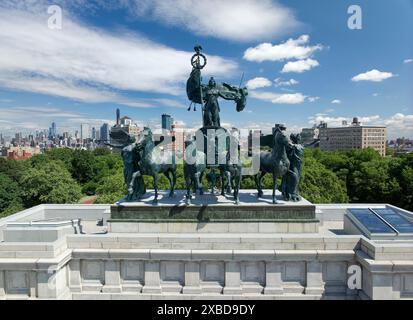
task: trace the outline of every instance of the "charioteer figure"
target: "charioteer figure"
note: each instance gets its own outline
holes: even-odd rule
[[[187,94],[192,106],[192,104],[199,104],[202,106],[203,116],[203,128],[220,128],[221,126],[219,112],[220,114],[219,98],[236,102],[236,108],[239,113],[244,110],[246,106],[246,100],[248,93],[247,87],[236,87],[226,83],[217,83],[213,77],[209,81],[208,85],[202,84],[202,79],[201,70],[207,65],[207,58],[201,53],[202,47],[196,45],[195,50],[196,54],[192,57],[191,62],[193,69],[187,83]]]

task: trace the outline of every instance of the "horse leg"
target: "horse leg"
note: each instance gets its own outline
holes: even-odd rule
[[[154,183],[155,197],[153,201],[153,203],[157,203],[158,201],[158,177],[156,173],[153,176]]]
[[[256,175],[256,181],[258,192],[258,196],[259,198],[263,197],[262,182],[262,180],[266,174],[266,172],[262,171],[261,173]]]
[[[259,188],[259,173],[255,175],[254,178],[256,186],[258,192],[257,196],[259,199],[262,195],[261,194],[261,192]]]
[[[232,173],[229,170],[226,174],[227,178],[227,182],[228,180],[226,187],[227,190],[226,190],[228,194],[232,194],[230,193],[232,192],[234,188],[233,177]]]
[[[188,204],[190,203],[190,199],[192,198],[191,189],[191,184],[192,180],[190,175],[185,174],[185,179],[187,191],[186,195],[186,199]]]
[[[232,180],[234,181],[233,185],[234,195],[235,204],[239,204],[239,192],[241,181],[241,174],[240,172],[236,172],[236,173]]]
[[[136,200],[135,199],[135,191],[136,186],[135,186],[137,178],[139,178],[141,175],[140,171],[135,171],[137,172],[133,173],[131,181],[129,185],[128,192],[128,201]]]
[[[203,182],[204,171],[200,171],[202,172],[197,173],[196,180],[197,184],[197,188],[199,188],[199,192],[201,196],[202,195],[204,194],[203,185],[202,180]]]
[[[175,169],[171,169],[172,177],[172,184],[171,195],[169,196],[173,197],[175,192],[175,189],[177,180],[176,171],[176,167]]]
[[[273,204],[277,204],[278,202],[276,198],[277,182],[277,177],[274,172],[273,175],[273,193],[272,197],[273,201]]]
[[[191,189],[191,178],[189,177],[185,177],[186,191],[186,199],[188,200],[192,198]]]
[[[196,172],[194,176],[194,184],[195,188],[198,192],[199,189],[199,194],[201,195],[203,194],[202,179],[202,173],[198,172]]]
[[[211,193],[213,196],[215,187],[216,182],[216,178],[215,169],[211,169],[210,174],[209,172],[210,180]]]
[[[221,171],[222,179],[222,191],[224,196],[226,194],[224,193],[231,194],[232,190],[231,173],[231,168],[229,167],[227,167]]]
[[[170,186],[171,189],[169,190],[171,190],[169,196],[170,197],[172,197],[173,192],[172,189],[172,180],[169,174],[169,171],[167,171],[163,173],[166,178],[168,179]]]
[[[221,195],[224,196],[225,196],[225,171],[222,167],[220,170],[221,180]]]

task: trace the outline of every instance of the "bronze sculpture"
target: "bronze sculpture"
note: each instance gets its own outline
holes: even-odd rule
[[[263,197],[262,182],[263,177],[268,173],[272,174],[273,182],[273,191],[272,198],[273,204],[277,204],[276,194],[277,186],[277,178],[282,177],[286,174],[290,166],[290,162],[287,156],[287,149],[292,145],[285,133],[286,127],[283,125],[277,125],[274,133],[264,138],[262,144],[266,145],[272,148],[272,152],[261,152],[260,157],[260,172],[255,176],[255,180],[258,192],[258,197]],[[269,142],[264,142],[266,140]]]
[[[207,65],[207,58],[201,53],[202,48],[196,45],[194,57],[190,60],[193,68],[187,83],[187,95],[191,103],[190,110],[193,104],[200,104],[202,108],[203,127],[199,129],[193,139],[185,142],[184,175],[186,186],[186,199],[189,204],[192,197],[192,191],[203,194],[202,178],[207,169],[211,170],[207,176],[212,177],[212,192],[213,194],[216,179],[215,170],[219,170],[221,177],[221,193],[224,197],[226,189],[230,192],[233,188],[234,202],[239,204],[239,193],[242,177],[242,165],[240,155],[239,137],[234,141],[234,132],[229,132],[221,127],[219,98],[235,101],[238,113],[245,109],[248,92],[246,88],[235,87],[225,83],[218,83],[212,77],[207,85],[202,84],[201,70]],[[165,158],[161,156],[149,128],[145,128],[139,141],[120,129],[111,133],[111,138],[119,143],[113,147],[122,149],[122,156],[124,164],[124,178],[128,188],[127,201],[136,201],[141,199],[146,192],[143,176],[148,175],[153,177],[155,193],[154,203],[158,198],[158,174],[163,173],[169,181],[171,187],[169,197],[174,195],[176,180],[176,168],[174,151]],[[261,146],[271,147],[271,152],[261,151],[259,172],[254,176],[259,198],[263,196],[262,179],[268,173],[272,174],[273,187],[272,199],[274,204],[278,203],[276,198],[277,182],[278,177],[282,177],[282,193],[286,201],[300,201],[299,188],[304,148],[300,143],[300,135],[291,135],[289,139],[285,133],[286,127],[282,125],[277,125],[272,135],[261,137]],[[210,164],[207,159],[211,154],[215,162]],[[237,154],[236,159],[232,159],[235,148]]]
[[[287,152],[288,157],[290,162],[290,167],[286,175],[283,177],[282,188],[283,195],[285,200],[290,201],[296,202],[301,200],[299,193],[299,184],[301,176],[302,163],[304,155],[304,147],[300,144],[301,140],[301,134],[291,134],[290,137],[292,144],[289,148]]]
[[[226,100],[236,101],[236,110],[239,112],[243,111],[246,105],[246,98],[248,95],[248,91],[246,87],[240,88],[224,83],[217,83],[213,77],[210,79],[208,85],[203,85],[202,82],[201,70],[207,65],[207,58],[201,53],[202,47],[196,46],[195,48],[196,54],[192,57],[191,62],[193,69],[187,82],[187,95],[192,104],[199,104],[202,106],[203,118],[203,127],[221,128],[220,119],[220,108],[218,98],[222,98]]]

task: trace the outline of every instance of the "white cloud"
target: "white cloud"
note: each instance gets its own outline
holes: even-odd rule
[[[341,104],[341,100],[337,99],[334,100],[330,103],[335,104]]]
[[[246,85],[248,89],[255,90],[253,89],[268,87],[272,86],[272,82],[269,79],[261,77],[257,77],[248,81]]]
[[[251,61],[257,62],[270,61],[280,61],[294,59],[300,59],[298,60],[306,59],[312,56],[315,51],[322,50],[322,45],[308,46],[309,39],[310,39],[308,35],[303,35],[296,39],[290,39],[283,43],[277,45],[273,45],[270,43],[263,43],[255,47],[249,48],[245,51],[244,55],[244,59]]]
[[[408,64],[413,62],[413,59],[405,59],[404,62],[404,64]]]
[[[210,0],[206,1],[188,0],[142,0],[138,1],[130,0],[121,0],[118,5],[128,8],[131,13],[136,16],[147,19],[154,20],[166,25],[175,26],[186,29],[195,34],[203,37],[207,36],[229,40],[242,41],[256,41],[262,39],[267,39],[277,37],[295,29],[299,24],[291,10],[275,1],[267,0],[256,1],[254,0]]]
[[[274,104],[300,104],[304,102],[305,102],[306,96],[301,93],[283,94],[268,92],[260,92],[252,91],[250,94],[251,97],[254,98],[261,100],[268,101]]]
[[[379,93],[373,93],[372,96],[375,97],[379,96]]]
[[[317,96],[315,97],[310,97],[308,98],[309,102],[315,102],[319,100],[321,98]]]
[[[305,60],[291,61],[284,65],[283,69],[280,71],[283,73],[293,72],[298,73],[302,73],[318,66],[319,66],[318,60],[310,59],[310,58]]]
[[[384,124],[388,127],[389,137],[393,138],[402,137],[413,138],[413,114],[409,115],[406,115],[402,113],[396,113],[396,114],[387,119],[384,120]]]
[[[82,25],[65,14],[63,30],[52,30],[47,27],[47,12],[35,13],[11,9],[7,5],[13,5],[14,1],[6,1],[0,11],[0,82],[0,86],[7,88],[64,97],[84,102],[108,102],[138,107],[158,106],[167,100],[150,101],[150,99],[134,99],[124,97],[120,91],[145,92],[160,94],[178,95],[182,93],[183,86],[190,70],[188,63],[192,53],[171,48],[149,40],[140,35],[126,32],[112,33]],[[230,60],[211,55],[208,60],[208,66],[204,71],[210,75],[230,76],[238,65]]]
[[[363,81],[381,82],[381,81],[394,77],[394,74],[393,74],[389,72],[382,72],[376,69],[363,73],[359,74],[352,78],[352,81],[356,82]]]
[[[299,84],[299,81],[292,79],[284,81],[283,80],[282,78],[278,78],[274,80],[276,87],[287,86],[291,86]]]

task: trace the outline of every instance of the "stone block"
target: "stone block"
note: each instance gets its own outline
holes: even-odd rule
[[[241,261],[270,261],[275,259],[275,251],[273,250],[234,250],[233,256],[234,260]]]
[[[4,275],[5,279],[5,291],[6,295],[23,295],[28,297],[29,295],[29,272],[27,271],[5,271]]]
[[[282,222],[259,222],[259,233],[288,233],[288,223]]]
[[[167,232],[172,233],[194,233],[198,232],[198,224],[194,222],[189,223],[181,222],[174,223],[172,222],[168,222],[167,225]]]
[[[233,251],[231,250],[192,250],[192,260],[221,260],[223,261],[228,260],[232,260],[233,258]]]
[[[245,261],[241,263],[241,281],[243,289],[243,293],[261,293],[265,284],[265,263],[261,261],[257,261],[251,262],[253,261],[245,262]]]
[[[300,223],[299,222],[295,223],[288,223],[288,233],[304,233],[304,223]]]
[[[202,235],[199,239],[199,242],[202,243],[241,243],[241,237],[229,235],[226,237],[220,234],[212,235],[204,234],[206,235]]]
[[[159,235],[158,239],[160,243],[187,243],[191,244],[200,242],[200,238],[198,235],[178,234],[170,234],[166,235]]]
[[[256,233],[260,232],[259,229],[259,223],[257,222],[251,222],[245,223],[230,223],[228,224],[228,228],[230,233]]]
[[[109,250],[109,255],[110,259],[121,260],[149,260],[150,258],[150,250],[148,249],[131,249],[127,250],[121,249],[113,249]]]
[[[153,260],[190,260],[191,258],[191,250],[165,250],[151,249],[150,252],[150,259]]]

